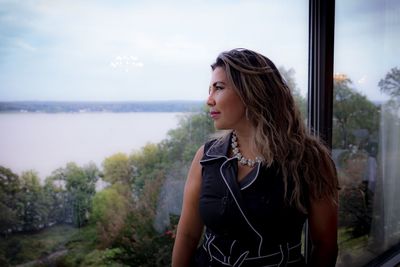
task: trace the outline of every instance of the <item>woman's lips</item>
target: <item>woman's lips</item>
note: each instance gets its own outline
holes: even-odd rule
[[[210,113],[210,117],[214,119],[215,118],[217,118],[220,114],[220,112],[212,111]]]

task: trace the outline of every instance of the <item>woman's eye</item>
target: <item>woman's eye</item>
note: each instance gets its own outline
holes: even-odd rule
[[[216,88],[215,86],[216,90],[220,90],[224,89],[224,88],[220,86],[216,86]]]

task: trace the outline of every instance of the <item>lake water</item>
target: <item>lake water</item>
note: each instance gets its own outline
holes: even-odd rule
[[[17,174],[30,169],[36,170],[42,179],[51,174],[52,171],[60,167],[65,167],[66,163],[72,161],[81,166],[92,161],[99,167],[105,158],[119,152],[130,154],[133,150],[138,150],[148,142],[157,143],[166,138],[169,130],[177,127],[181,113],[59,113],[55,114],[37,113],[11,113],[9,114],[0,114],[0,165],[9,168]]]

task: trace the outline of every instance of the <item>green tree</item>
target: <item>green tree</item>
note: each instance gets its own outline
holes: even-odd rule
[[[204,107],[201,112],[193,114],[188,114],[182,117],[179,122],[179,126],[175,129],[168,131],[168,137],[162,144],[165,149],[167,157],[166,161],[170,162],[177,161],[190,162],[199,147],[209,138],[211,133],[215,131],[212,120],[211,120],[208,112],[208,108]]]
[[[130,211],[131,194],[123,184],[115,184],[97,193],[93,198],[93,207],[90,221],[96,225],[98,243],[98,247],[103,249],[113,245],[116,239],[120,237],[121,231],[125,225],[126,219]]]
[[[99,173],[96,166],[92,163],[82,168],[72,162],[67,164],[65,168],[60,168],[54,171],[50,180],[64,182],[66,192],[64,201],[65,221],[69,223],[73,223],[76,227],[81,227],[88,221],[91,209],[91,199],[95,193],[95,188]]]
[[[43,228],[47,225],[48,219],[49,206],[46,202],[45,195],[38,176],[37,172],[31,170],[22,173],[20,177],[20,201],[22,204],[19,209],[19,214],[20,218],[23,223],[23,227],[24,231],[35,231]]]
[[[363,95],[350,86],[352,82],[346,75],[337,75],[334,80],[333,127],[333,146],[336,148],[340,148],[347,149],[350,144],[353,144],[359,146],[363,146],[365,141],[371,136],[376,137],[378,131],[379,121],[379,109]]]
[[[0,166],[0,233],[6,234],[15,227],[19,222],[16,210],[18,205],[18,201],[16,197],[19,190],[19,178],[17,174],[13,173],[10,169]]]
[[[67,172],[66,177],[66,188],[70,195],[73,209],[72,210],[72,214],[73,222],[75,226],[80,227],[84,225],[88,220],[91,209],[91,199],[95,193],[95,188],[96,182],[98,178],[96,170],[93,174],[93,170],[96,169],[93,164],[87,166],[83,168],[78,167],[75,163],[69,163],[66,168]]]
[[[394,67],[386,74],[385,78],[381,79],[378,84],[378,87],[379,85],[381,91],[388,94],[392,97],[394,98],[396,97],[400,97],[400,70],[398,67]]]
[[[105,159],[102,164],[103,168],[103,179],[111,184],[120,183],[131,187],[133,183],[134,177],[134,172],[135,168],[131,163],[128,156],[124,153],[117,153]]]
[[[295,78],[295,69],[291,68],[287,70],[282,66],[280,68],[279,66],[279,71],[285,80],[287,84],[291,91],[295,101],[300,111],[304,118],[308,117],[307,116],[307,99],[301,95],[300,89],[298,87]]]
[[[166,166],[163,160],[165,159],[162,146],[154,144],[149,143],[143,147],[140,151],[133,152],[129,157],[129,161],[131,165],[134,169],[134,186],[135,192],[140,194],[142,190],[146,180],[152,180],[165,174]]]
[[[54,180],[52,176],[45,178],[45,183],[43,189],[48,209],[48,225],[53,225],[58,223],[62,223],[66,221],[66,210],[65,208],[67,196],[67,191],[62,187],[65,185],[65,181]]]
[[[157,232],[154,227],[154,222],[157,210],[158,200],[160,189],[163,183],[164,177],[157,177],[155,178],[146,180],[139,196],[134,202],[126,219],[125,226],[120,234],[124,237],[120,237],[114,245],[121,248],[126,252],[119,257],[121,261],[131,266],[170,266],[170,257],[172,250],[173,239],[168,235],[163,232]]]

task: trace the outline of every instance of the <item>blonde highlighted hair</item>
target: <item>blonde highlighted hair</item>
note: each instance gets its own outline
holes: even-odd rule
[[[329,151],[320,139],[310,133],[303,121],[302,117],[289,88],[273,62],[266,57],[256,52],[246,49],[234,49],[220,54],[211,66],[213,70],[218,67],[222,67],[225,71],[228,79],[247,108],[247,116],[256,129],[253,144],[265,159],[265,165],[270,166],[273,162],[281,171],[285,186],[285,198],[299,210],[306,213],[309,201],[320,199],[331,199],[335,204],[336,202],[338,184],[336,171]],[[293,189],[290,195],[287,195],[288,181],[289,176],[293,182]]]

